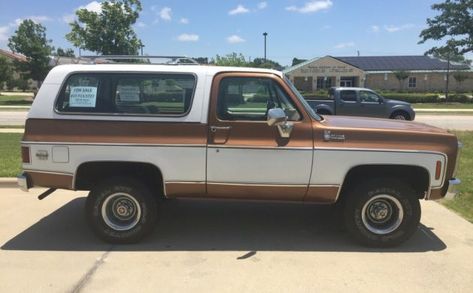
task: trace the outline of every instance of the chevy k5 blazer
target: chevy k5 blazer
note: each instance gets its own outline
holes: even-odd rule
[[[456,137],[444,130],[415,122],[370,118],[317,115],[281,72],[261,69],[187,65],[115,64],[60,65],[51,70],[40,89],[28,115],[21,148],[24,172],[19,177],[19,184],[25,191],[34,186],[50,188],[41,198],[57,189],[90,190],[86,205],[86,214],[92,228],[99,237],[113,243],[135,242],[150,233],[159,216],[156,206],[159,198],[204,198],[290,201],[305,203],[335,204],[341,209],[347,229],[353,237],[365,244],[373,246],[393,246],[405,241],[416,231],[420,218],[420,199],[433,200],[454,194],[453,186],[460,181],[454,177],[459,145]]]

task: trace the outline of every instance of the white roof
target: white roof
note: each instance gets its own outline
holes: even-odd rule
[[[66,65],[60,65],[53,68],[48,75],[44,83],[62,83],[66,75],[75,72],[125,72],[156,73],[160,72],[173,73],[192,73],[198,75],[208,75],[212,76],[221,72],[247,72],[270,73],[281,77],[283,76],[282,72],[274,70],[260,68],[238,67],[209,66],[205,65],[164,65],[142,64],[68,64]]]

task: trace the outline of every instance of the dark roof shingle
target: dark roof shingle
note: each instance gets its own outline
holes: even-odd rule
[[[339,60],[359,68],[365,71],[387,71],[406,70],[410,71],[415,70],[447,70],[447,62],[427,56],[419,55],[421,56],[363,56],[341,57],[333,57]],[[452,70],[470,69],[468,65],[451,64],[450,66]]]

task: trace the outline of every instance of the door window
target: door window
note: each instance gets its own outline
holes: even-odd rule
[[[344,90],[340,92],[340,98],[343,102],[350,103],[356,103],[357,101],[356,91],[350,90]]]
[[[361,91],[359,92],[360,102],[365,103],[374,103],[379,104],[381,100],[380,101],[380,97],[376,94],[372,92],[368,91]]]
[[[300,120],[301,116],[295,107],[290,98],[277,83],[270,79],[266,78],[256,78],[226,77],[220,82],[217,103],[218,118],[224,120],[241,120],[264,121],[267,119],[267,113],[269,109],[276,108],[283,108],[290,121]]]

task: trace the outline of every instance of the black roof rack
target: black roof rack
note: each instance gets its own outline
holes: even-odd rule
[[[88,59],[93,64],[104,64],[123,63],[127,62],[120,62],[120,60],[125,61],[138,60],[142,62],[129,62],[135,64],[155,64],[178,65],[200,65],[197,61],[189,57],[183,56],[163,56],[129,55],[100,55],[98,56],[81,56],[80,58]],[[151,59],[158,60],[158,59],[163,60],[162,62],[152,62]]]

